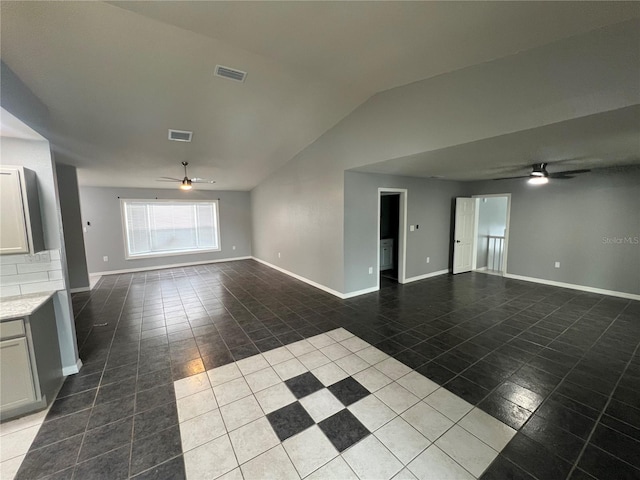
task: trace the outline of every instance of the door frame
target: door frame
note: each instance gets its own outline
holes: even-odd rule
[[[398,283],[403,284],[406,282],[406,243],[407,237],[406,233],[407,219],[408,189],[385,187],[378,187],[377,201],[378,205],[377,210],[377,232],[376,243],[377,247],[376,256],[376,271],[375,269],[377,291],[380,289],[380,241],[381,223],[380,219],[381,211],[381,197],[383,193],[394,193],[399,194],[399,226],[398,263]]]
[[[511,193],[502,193],[500,194],[490,194],[472,195],[471,198],[476,198],[476,203],[474,225],[474,230],[472,260],[472,271],[477,271],[477,242],[479,218],[480,201],[482,198],[501,197],[506,197],[507,200],[505,235],[503,261],[501,273],[504,277],[507,272],[508,248],[509,240],[511,201]]]

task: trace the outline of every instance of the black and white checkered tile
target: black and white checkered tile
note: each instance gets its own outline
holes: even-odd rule
[[[187,479],[194,480],[219,478],[224,480],[269,478],[286,479],[439,479],[443,478],[470,479],[479,477],[515,433],[514,430],[345,330],[338,329],[174,382]]]

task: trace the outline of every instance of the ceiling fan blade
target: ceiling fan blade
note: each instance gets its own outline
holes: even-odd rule
[[[554,174],[550,174],[549,177],[550,178],[554,180],[562,180],[571,179],[575,177],[572,175]]]
[[[590,169],[581,169],[577,170],[570,170],[558,172],[555,172],[550,174],[551,176],[558,175],[574,175],[583,173],[587,173],[591,171]]]
[[[523,178],[529,178],[529,175],[520,175],[522,176],[504,177],[499,178],[491,179],[495,181],[500,180],[509,180]]]
[[[181,179],[170,177],[160,177],[155,181],[167,181],[176,182],[180,182],[183,180]]]
[[[579,170],[567,171],[557,172],[549,174],[549,177],[555,179],[569,179],[574,178],[574,176],[578,174],[590,172],[590,170],[586,169],[583,169]]]
[[[216,183],[215,181],[202,178],[195,177],[191,179],[192,183],[207,183],[211,184]]]

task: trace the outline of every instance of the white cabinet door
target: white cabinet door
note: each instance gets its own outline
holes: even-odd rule
[[[0,221],[0,253],[5,254],[14,254],[29,253],[29,244],[24,211],[22,188],[20,177],[20,173],[17,169],[7,168],[3,168],[0,172],[0,206],[1,210]]]
[[[32,403],[36,399],[28,347],[26,337],[16,339],[0,341],[0,403],[2,410],[18,407],[24,404]]]

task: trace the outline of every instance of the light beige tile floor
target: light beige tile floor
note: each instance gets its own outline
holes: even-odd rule
[[[177,403],[187,478],[193,480],[204,478],[239,479],[269,478],[294,479],[415,479],[478,478],[515,433],[513,429],[469,404],[455,395],[341,328],[176,382]],[[317,424],[346,407],[326,388],[319,390],[298,400],[284,382],[311,370],[325,388],[351,376],[372,393],[351,404],[347,408],[371,433],[340,453]],[[280,442],[266,415],[297,401],[301,403],[316,424]]]

